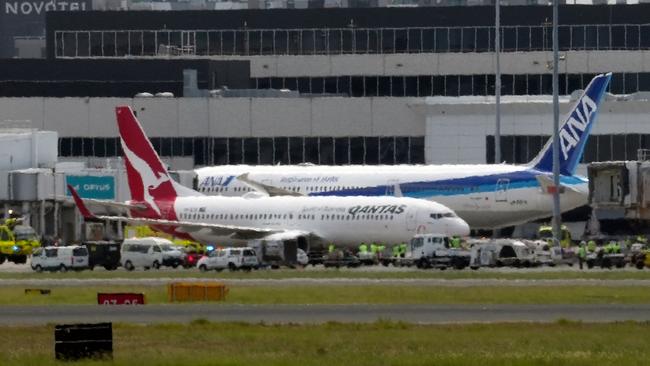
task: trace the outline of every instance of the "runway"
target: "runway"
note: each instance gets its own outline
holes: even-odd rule
[[[425,324],[509,322],[551,322],[561,319],[587,322],[650,321],[650,304],[632,305],[615,305],[611,304],[599,305],[235,305],[213,304],[181,305],[169,305],[113,306],[91,305],[25,306],[0,306],[0,325],[40,325],[52,323],[107,322],[121,322],[151,324],[156,323],[185,323],[197,319],[205,319],[216,322],[283,323],[322,323],[330,321],[341,322],[372,322],[380,319]]]

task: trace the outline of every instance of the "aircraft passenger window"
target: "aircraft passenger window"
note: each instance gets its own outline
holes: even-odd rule
[[[289,214],[289,219],[293,219],[293,215],[291,214]]]

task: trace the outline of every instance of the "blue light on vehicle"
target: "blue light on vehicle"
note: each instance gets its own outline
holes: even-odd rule
[[[18,252],[20,251],[20,247],[16,245],[15,244],[12,248],[14,252]]]
[[[206,247],[207,252],[208,251],[212,251],[214,250],[214,246],[213,246],[210,245]]]

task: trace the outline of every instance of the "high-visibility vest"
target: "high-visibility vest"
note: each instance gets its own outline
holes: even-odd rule
[[[592,240],[590,240],[587,244],[587,245],[589,252],[595,252],[596,250],[596,242]]]
[[[578,250],[578,254],[579,258],[583,259],[586,258],[586,250],[584,246],[581,246]]]

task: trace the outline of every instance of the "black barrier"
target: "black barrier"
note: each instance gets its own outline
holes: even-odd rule
[[[113,346],[112,343],[112,323],[99,323],[95,324],[67,324],[55,326],[55,357],[59,360],[76,360],[84,358],[89,358],[112,359]]]
[[[49,289],[25,289],[24,291],[26,295],[31,294],[49,295],[51,294],[51,290]]]

